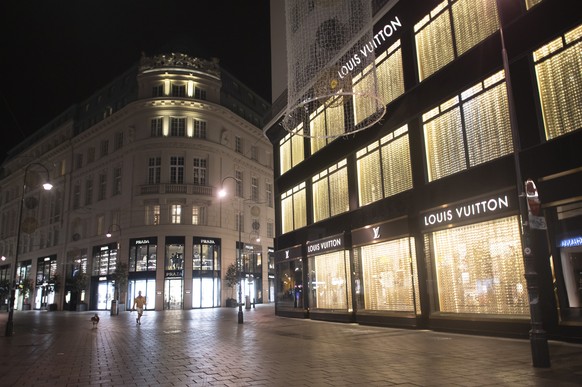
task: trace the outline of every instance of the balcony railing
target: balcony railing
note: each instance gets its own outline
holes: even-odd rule
[[[149,185],[143,185],[139,187],[139,191],[141,195],[164,194],[188,194],[195,195],[214,196],[214,187],[208,186],[204,186],[188,184],[151,184]]]

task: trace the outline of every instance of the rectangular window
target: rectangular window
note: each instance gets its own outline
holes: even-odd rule
[[[309,128],[311,136],[310,141],[311,153],[313,154],[328,144],[336,138],[332,136],[339,136],[345,132],[344,115],[344,105],[331,103],[322,105],[310,115],[310,119]],[[303,142],[299,147],[303,148]]]
[[[121,190],[122,186],[121,187],[122,179],[122,171],[121,167],[117,167],[113,169],[113,185],[112,194],[113,196],[121,194]]]
[[[99,182],[98,201],[103,200],[106,198],[107,188],[107,177],[106,173],[101,173],[103,174],[99,174]]]
[[[361,149],[356,153],[357,161],[358,190],[359,196],[359,205],[363,206],[384,198],[388,197],[412,188],[412,174],[410,160],[410,150],[407,124],[391,133]]]
[[[419,22],[414,26],[417,60],[420,81],[425,79],[470,49],[495,32],[498,28],[496,1],[470,0],[446,0],[442,2]],[[454,24],[454,33],[451,24]]]
[[[163,134],[163,118],[161,117],[158,117],[151,119],[151,136],[154,137],[161,137]]]
[[[285,192],[281,196],[281,228],[283,234],[290,231],[303,227],[307,224],[306,201],[306,184],[304,182]]]
[[[100,157],[104,157],[104,156],[108,155],[109,147],[109,141],[107,140],[102,140],[100,146]]]
[[[252,145],[251,148],[251,159],[255,161],[258,161],[258,147],[254,145]]]
[[[193,137],[196,138],[202,139],[206,139],[206,122],[200,120],[194,119],[194,133]]]
[[[463,91],[460,95],[456,96],[423,114],[424,139],[428,166],[428,180],[433,181],[460,171],[503,156],[512,153],[512,141],[504,73],[500,71],[481,82]]]
[[[196,99],[205,100],[207,99],[206,90],[201,89],[197,87],[195,87],[194,92],[194,98]]]
[[[205,225],[205,217],[206,211],[205,207],[196,206],[192,206],[192,224],[195,225]]]
[[[87,151],[87,163],[91,163],[91,162],[95,161],[95,148],[93,147],[89,147]]]
[[[74,159],[74,163],[75,169],[81,169],[83,165],[83,154],[79,153],[76,153]]]
[[[258,202],[259,200],[259,179],[256,177],[251,177],[251,200],[255,202]]]
[[[177,85],[173,84],[171,90],[171,95],[175,97],[185,97],[186,95],[186,86],[184,85]]]
[[[123,132],[116,132],[114,136],[114,151],[121,149],[123,145],[123,138],[124,140]]]
[[[281,174],[283,174],[300,163],[300,162],[304,160],[304,147],[303,124],[300,124],[293,132],[288,134],[282,139],[281,139],[279,144],[280,150],[280,162]]]
[[[94,178],[90,177],[85,181],[85,199],[84,203],[87,207],[87,205],[91,205],[93,200],[93,179]]]
[[[182,117],[179,117],[181,118],[176,117],[171,117],[170,120],[170,136],[177,137],[185,137],[186,119]]]
[[[170,159],[170,184],[184,184],[184,157],[171,156]]]
[[[313,205],[314,223],[344,212],[349,211],[349,205],[347,165],[347,160],[345,159],[338,163],[320,172],[312,177],[312,201]]]
[[[207,182],[207,160],[200,158],[193,158],[193,185],[206,186]]]
[[[243,177],[243,173],[244,172],[236,170],[238,171],[235,171],[236,187],[236,196],[242,198],[244,193],[243,192],[243,181],[244,183]]]
[[[181,224],[181,214],[182,206],[179,204],[173,204],[170,206],[171,214],[171,223],[174,224]]]
[[[535,51],[533,56],[545,130],[546,139],[550,140],[576,130],[582,127],[582,25],[579,26]]]
[[[267,206],[269,207],[273,207],[273,188],[272,183],[268,182],[266,184],[266,196]]]
[[[418,283],[418,276],[416,268],[416,262],[414,238],[402,238],[390,241],[363,246],[355,249],[354,254],[362,261],[362,282],[364,298],[363,309],[377,311],[414,312],[420,315],[420,309]]]
[[[520,229],[518,217],[514,216],[465,226],[447,229],[426,235],[426,249],[434,266],[435,277],[434,282],[436,288],[434,294],[438,296],[437,311],[449,313],[463,313],[487,315],[511,315],[529,318],[529,305],[524,277],[524,267],[520,237]]]
[[[238,136],[235,136],[235,152],[239,153],[243,153],[243,147],[242,138]]]
[[[307,260],[310,272],[310,280],[317,284],[322,284],[317,286],[317,292],[310,292],[309,297],[310,306],[316,309],[329,309],[351,311],[352,307],[351,301],[352,297],[351,284],[352,282],[349,267],[349,253],[343,251],[339,251],[311,257]]]
[[[145,210],[145,224],[148,225],[159,225],[160,223],[160,206],[156,204],[152,204],[150,205],[146,205]]]
[[[149,158],[148,165],[148,184],[160,184],[161,168],[161,157],[151,157],[153,158]]]
[[[163,97],[164,95],[164,88],[163,84],[159,84],[152,87],[152,97]]]
[[[274,238],[274,223],[272,222],[267,222],[267,237],[270,238]]]
[[[81,184],[78,182],[76,182],[73,187],[73,208],[76,209],[80,208],[81,198]]]
[[[365,91],[370,89],[370,82],[376,81],[378,95],[385,106],[404,93],[404,80],[402,60],[402,52],[400,44],[400,39],[376,58],[375,63],[376,69],[375,73],[371,71],[372,67],[367,68],[360,74],[354,76],[354,90],[356,94],[370,94]],[[377,107],[375,103],[370,103],[370,98],[354,97],[354,112],[355,122],[359,123],[377,111]]]

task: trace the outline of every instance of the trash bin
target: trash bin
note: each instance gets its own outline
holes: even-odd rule
[[[249,310],[251,309],[250,296],[245,296],[245,309]]]
[[[117,315],[118,313],[117,305],[117,301],[116,300],[112,300],[111,305],[111,315]]]

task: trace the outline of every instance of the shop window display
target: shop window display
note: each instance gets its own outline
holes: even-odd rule
[[[436,278],[436,292],[438,299],[437,311],[449,313],[465,313],[489,315],[510,315],[516,317],[529,317],[529,308],[526,285],[524,277],[524,269],[518,219],[517,217],[507,217],[486,222],[442,230],[426,236]]]
[[[349,261],[349,253],[342,251],[310,257],[309,262],[310,275],[309,279],[310,283],[310,306],[316,309],[322,309],[346,311],[352,312],[352,298],[351,279]]]

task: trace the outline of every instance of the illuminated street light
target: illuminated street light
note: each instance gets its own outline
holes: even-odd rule
[[[239,308],[238,313],[238,323],[243,325],[244,319],[242,307],[242,241],[242,237],[241,233],[242,229],[242,203],[243,199],[239,197],[239,201],[238,224],[237,223],[238,231],[238,245],[237,243],[238,251],[237,274],[239,290],[238,288],[238,304]],[[233,179],[237,184],[241,180],[231,176],[226,176],[228,177],[223,178],[221,184],[221,188],[217,195],[221,198],[226,198],[227,192],[224,188],[224,182],[228,179]]]
[[[13,317],[15,305],[17,268],[20,246],[23,209],[26,189],[27,176],[30,167],[35,166],[41,167],[46,173],[46,181],[43,185],[43,188],[48,191],[52,189],[53,186],[50,182],[50,176],[47,167],[40,163],[34,162],[27,164],[24,170],[24,174],[20,204],[18,216],[17,234],[15,255],[12,270],[12,282],[8,318],[5,331],[5,336],[12,336],[14,332],[14,328]]]

